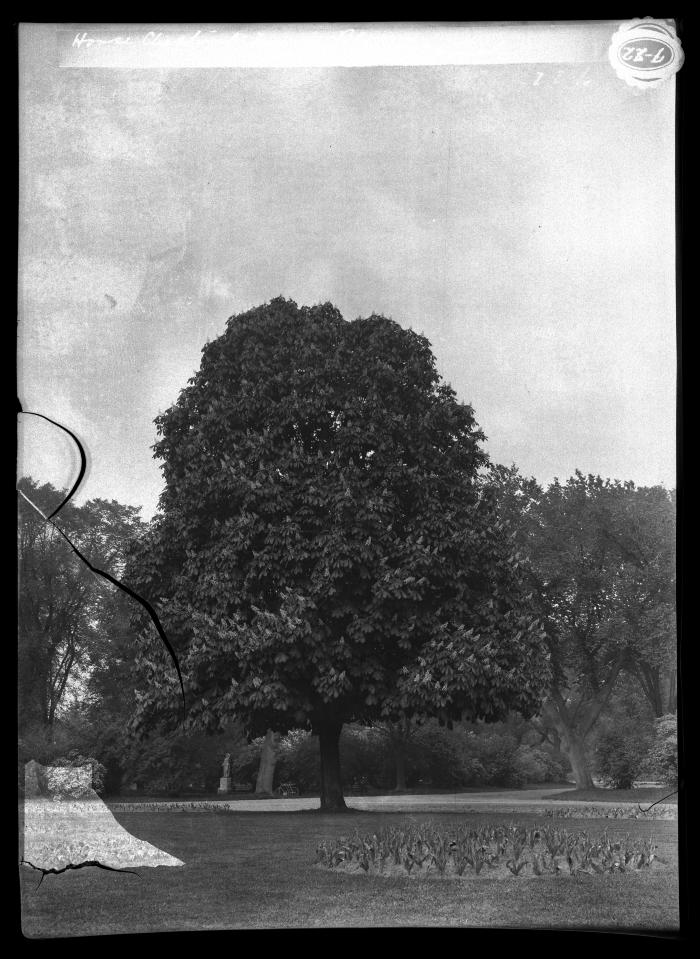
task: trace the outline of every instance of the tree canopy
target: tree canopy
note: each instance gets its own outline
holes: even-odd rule
[[[537,709],[550,672],[542,628],[523,577],[522,561],[478,476],[487,461],[472,410],[441,380],[427,339],[380,315],[346,322],[330,303],[308,308],[280,298],[229,320],[225,333],[204,347],[200,368],[173,406],[158,417],[155,454],[161,461],[165,484],[156,519],[137,549],[128,575],[132,585],[154,600],[185,672],[191,723],[214,729],[238,715],[253,735],[308,725],[321,739],[322,808],[342,805],[336,744],[343,721],[417,715],[495,719],[514,708],[527,715]],[[139,721],[147,724],[177,709],[173,673],[155,642],[143,639]]]

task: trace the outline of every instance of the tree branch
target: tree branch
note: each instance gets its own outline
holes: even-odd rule
[[[626,650],[620,652],[611,666],[607,679],[601,687],[599,692],[594,698],[589,706],[588,713],[583,723],[583,730],[582,735],[585,736],[590,730],[609,700],[618,677],[622,669],[626,656]]]

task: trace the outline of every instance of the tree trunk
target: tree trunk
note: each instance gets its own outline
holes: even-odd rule
[[[255,789],[255,794],[259,796],[273,796],[273,781],[275,768],[277,760],[277,745],[279,738],[279,734],[268,728],[265,738],[261,754]]]
[[[585,751],[585,733],[576,730],[568,720],[568,711],[561,701],[561,697],[557,695],[556,700],[544,704],[542,714],[547,725],[551,728],[556,747],[561,751],[570,763],[574,776],[577,789],[592,789],[594,785]]]
[[[579,700],[578,705],[568,704],[558,687],[551,688],[549,699],[543,703],[541,715],[545,723],[555,730],[561,750],[570,762],[578,789],[592,789],[594,785],[585,751],[585,740],[610,698],[625,660],[625,654],[622,650],[609,668],[607,678],[599,687],[596,694],[592,698]]]
[[[395,767],[396,782],[395,787],[395,792],[402,792],[406,790],[406,758],[405,741],[398,739],[394,739],[393,744]]]
[[[578,736],[573,732],[569,732],[562,740],[562,745],[566,755],[571,765],[575,780],[577,789],[589,789],[594,788],[594,784],[585,753],[583,738]]]
[[[675,667],[667,671],[666,678],[666,688],[665,705],[664,710],[665,714],[669,714],[676,713],[677,709],[677,673]]]
[[[662,688],[664,684],[664,678],[661,674],[658,668],[654,668],[645,663],[638,663],[633,670],[633,675],[635,675],[643,693],[650,705],[656,718],[660,717],[664,713],[663,700],[663,693]]]
[[[320,749],[321,779],[321,811],[330,812],[341,811],[347,808],[344,800],[341,779],[339,748],[339,739],[343,724],[335,721],[326,721],[318,724],[318,730]]]

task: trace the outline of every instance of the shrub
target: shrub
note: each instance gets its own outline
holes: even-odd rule
[[[475,724],[474,728],[450,730],[431,720],[414,728],[405,746],[406,783],[409,788],[424,783],[443,788],[489,785],[517,788],[528,782],[562,781],[565,771],[562,763],[543,747],[518,746],[518,739],[505,724]],[[348,724],[343,729],[340,740],[340,757],[343,782],[347,788],[362,783],[365,787],[391,789],[395,781],[395,761],[389,737],[384,729]],[[296,783],[302,792],[313,792],[321,786],[317,738],[303,730],[293,730],[280,740],[274,780],[275,786],[288,781]],[[232,776],[238,780],[255,781],[263,741],[260,737],[244,747],[232,762]]]
[[[293,730],[280,741],[277,765],[276,764],[274,782],[278,785],[282,782],[294,782],[301,792],[313,792],[320,789],[320,764],[318,740],[316,736],[312,736],[309,732],[301,730]]]
[[[595,749],[595,759],[597,772],[607,786],[617,789],[630,789],[642,766],[647,747],[645,739],[627,725],[620,728],[610,728],[599,736]]]
[[[376,729],[347,724],[343,729],[340,738],[340,757],[343,782],[347,786],[362,782],[366,785],[376,787],[387,784],[389,768],[391,761],[385,737]],[[274,781],[276,786],[284,782],[294,782],[302,792],[312,792],[320,789],[320,768],[318,739],[305,730],[293,730],[280,739]],[[233,767],[237,776],[255,781],[263,739],[253,741],[241,755]]]
[[[381,730],[354,725],[344,726],[340,739],[340,758],[343,782],[349,786],[362,785],[377,788],[390,785],[393,760],[387,738]]]
[[[525,783],[563,782],[565,778],[566,769],[563,761],[557,759],[547,750],[539,746],[519,745],[513,759],[515,769],[519,772]]]
[[[654,738],[651,746],[643,762],[643,767],[646,773],[658,778],[665,783],[675,788],[678,784],[677,717],[671,713],[656,719],[654,726]]]
[[[541,750],[529,746],[519,745],[516,750],[513,757],[514,768],[522,778],[523,783],[540,783],[548,780],[548,767],[547,758]]]
[[[264,737],[258,737],[240,748],[236,755],[231,757],[231,776],[234,781],[256,783],[262,749],[264,741]]]
[[[590,736],[587,751],[593,771],[611,788],[630,789],[635,779],[643,775],[644,759],[654,738],[654,718],[649,704],[641,693],[638,685],[628,675],[622,675],[613,696],[601,716]]]
[[[500,723],[489,726],[479,724],[468,731],[463,739],[462,762],[464,767],[470,760],[478,771],[477,785],[490,785],[508,788],[520,788],[527,780],[525,773],[517,764],[516,759],[518,744],[516,737]]]
[[[245,747],[240,731],[234,726],[224,733],[213,735],[192,732],[188,733],[176,732],[165,735],[156,735],[141,742],[131,743],[123,761],[123,782],[137,782],[142,790],[149,794],[176,795],[189,792],[214,791],[218,785],[225,752],[231,753],[233,769],[238,755]]]
[[[521,731],[513,723],[475,724],[450,730],[432,719],[416,728],[406,746],[406,782],[409,787],[414,786],[420,781],[447,788],[474,786],[502,786],[508,788],[518,788],[529,782],[562,781],[565,775],[564,763],[544,747],[518,745]],[[391,751],[387,741],[386,772],[382,784],[393,785],[394,777]],[[374,769],[381,764],[375,761]]]
[[[47,775],[47,783],[48,791],[54,795],[61,795],[71,798],[82,798],[89,795],[93,790],[99,794],[104,790],[105,767],[96,758],[84,756],[73,750],[66,756],[54,760],[49,764],[50,770]]]
[[[99,750],[93,750],[82,741],[82,737],[77,735],[73,723],[59,723],[52,727],[48,727],[38,724],[23,728],[18,743],[18,759],[19,785],[22,790],[24,783],[24,768],[27,761],[34,760],[44,766],[57,765],[56,757],[66,758],[74,753],[85,755],[102,755]]]
[[[434,721],[430,721],[418,727],[413,739],[408,745],[407,754],[407,785],[413,785],[419,780],[441,787],[467,786],[475,774],[475,764],[471,758],[461,753],[458,735]]]

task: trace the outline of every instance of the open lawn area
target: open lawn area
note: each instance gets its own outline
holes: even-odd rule
[[[327,816],[314,812],[277,813],[217,812],[114,812],[119,822],[134,835],[183,860],[184,867],[142,868],[135,876],[90,867],[45,877],[38,888],[39,873],[20,865],[22,889],[22,925],[25,936],[34,937],[245,928],[375,926],[449,926],[676,930],[678,926],[677,822],[569,820],[565,828],[598,836],[606,827],[610,836],[654,837],[665,863],[630,874],[495,879],[486,877],[456,880],[368,877],[329,872],[314,867],[316,844],[358,830],[366,832],[390,825],[430,820],[436,823],[547,823],[546,819],[530,814],[420,814],[361,812]]]

